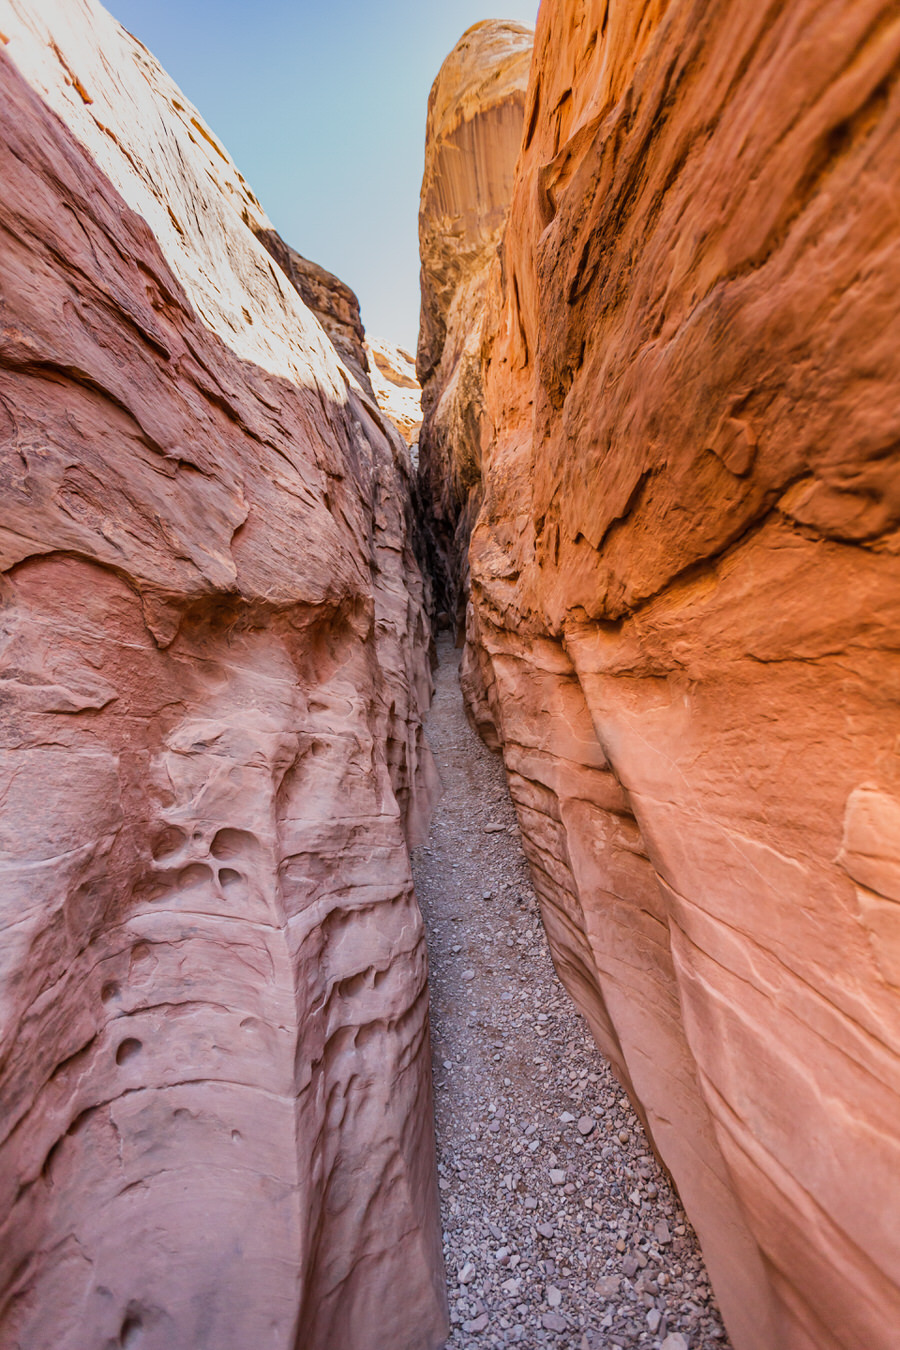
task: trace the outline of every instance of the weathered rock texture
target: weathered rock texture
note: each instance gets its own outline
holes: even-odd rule
[[[347,368],[351,370],[366,393],[375,398],[370,381],[364,330],[357,296],[347,284],[317,264],[305,258],[292,248],[267,224],[258,224],[248,212],[247,221],[259,240],[285,273],[306,305],[315,315]]]
[[[422,288],[421,324],[417,360],[425,422],[420,439],[420,482],[430,506],[431,564],[438,605],[462,621],[465,613],[465,585],[460,566],[481,498],[481,451],[490,438],[482,397],[482,365],[488,294],[511,198],[515,166],[521,143],[533,31],[519,24],[496,20],[475,24],[465,33],[443,65],[430,93],[419,223]]]
[[[220,145],[150,56],[91,0],[1,0],[0,423],[2,434],[0,765],[0,1347],[45,1350],[127,1346],[148,1349],[420,1350],[443,1340],[444,1306],[432,1144],[424,949],[406,853],[428,786],[418,716],[429,695],[427,628],[407,529],[408,455],[254,234],[269,224]]]
[[[890,1350],[900,1321],[900,711],[900,325],[896,300],[900,276],[900,21],[885,0],[607,4],[605,0],[543,0],[522,150],[485,355],[484,415],[494,430],[470,556],[473,596],[466,683],[477,721],[501,740],[557,966],[642,1113],[696,1225],[734,1345],[742,1350]],[[462,443],[438,509],[469,462]]]
[[[416,447],[422,422],[421,392],[412,355],[384,339],[366,338],[365,349],[369,362],[369,373],[375,397],[379,406],[393,423],[409,447]]]

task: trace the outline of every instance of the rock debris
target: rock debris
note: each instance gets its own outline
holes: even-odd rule
[[[552,1346],[561,1349],[726,1350],[728,1345],[693,1230],[628,1101],[555,974],[520,844],[501,761],[485,747],[466,721],[458,679],[458,653],[444,640],[428,732],[445,790],[435,812],[429,843],[413,854],[416,885],[428,932],[438,1167],[451,1322],[450,1347]]]

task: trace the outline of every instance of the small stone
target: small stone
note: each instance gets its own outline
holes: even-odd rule
[[[597,1282],[595,1287],[597,1292],[602,1298],[609,1299],[615,1298],[619,1292],[621,1284],[621,1279],[618,1275],[600,1277]]]
[[[580,1134],[585,1137],[591,1134],[596,1127],[596,1121],[592,1118],[588,1116],[583,1116],[578,1122],[578,1129]]]
[[[647,1314],[647,1324],[651,1334],[655,1334],[659,1327],[661,1320],[661,1315],[656,1308],[652,1308]]]
[[[468,1333],[479,1333],[487,1328],[489,1319],[486,1312],[474,1319],[463,1323],[463,1330]]]
[[[552,1184],[558,1186],[564,1185],[566,1178],[566,1171],[559,1169],[551,1169],[548,1174]]]
[[[659,1245],[667,1245],[673,1240],[667,1222],[665,1218],[661,1218],[654,1226],[654,1235]]]
[[[536,1231],[542,1236],[547,1239],[551,1239],[555,1234],[555,1230],[552,1224],[546,1223],[536,1225]]]
[[[574,1123],[575,1118],[572,1114],[565,1110],[559,1117],[561,1123],[565,1124]]]
[[[623,1259],[622,1268],[625,1275],[628,1279],[633,1279],[638,1269],[638,1263],[636,1258],[630,1254]]]
[[[538,1209],[538,1202],[536,1198],[530,1195],[525,1195],[523,1202],[524,1208],[532,1211]]]
[[[566,1330],[568,1325],[565,1319],[554,1311],[543,1315],[541,1320],[543,1328],[550,1331],[558,1332],[562,1332]]]
[[[548,1286],[546,1293],[546,1301],[551,1308],[558,1308],[562,1301],[562,1294],[560,1290],[554,1286]]]
[[[625,1145],[629,1142],[630,1137],[626,1131],[623,1130],[618,1133],[617,1137],[620,1144]]]
[[[672,1333],[666,1337],[659,1350],[690,1350],[689,1341],[680,1333]]]
[[[474,1279],[476,1272],[473,1264],[470,1262],[465,1264],[458,1274],[458,1283],[461,1285],[467,1285]]]
[[[475,977],[475,970],[470,968],[462,972],[461,979],[465,982],[471,982]]]

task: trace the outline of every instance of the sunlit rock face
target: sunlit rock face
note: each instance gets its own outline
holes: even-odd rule
[[[407,351],[384,339],[368,337],[365,344],[371,382],[378,405],[394,425],[410,448],[417,447],[422,422],[421,401],[421,389],[417,378],[414,359]]]
[[[488,305],[513,186],[515,166],[522,140],[525,99],[534,32],[517,23],[494,20],[474,25],[462,37],[444,63],[430,93],[419,223],[422,289],[421,324],[417,360],[425,420],[420,440],[419,475],[428,510],[431,563],[438,605],[463,621],[465,558],[471,526],[480,504],[482,450],[490,435],[483,406],[482,371],[484,336],[490,325]]]
[[[695,1222],[734,1345],[741,1350],[887,1350],[896,1344],[900,1299],[898,1043],[900,1039],[900,465],[900,253],[893,205],[900,190],[900,34],[892,7],[877,0],[792,0],[780,5],[543,1],[525,117],[526,130],[486,344],[484,498],[471,544],[472,605],[465,679],[475,719],[502,744],[557,966],[640,1110]]]
[[[287,276],[305,304],[316,317],[345,365],[356,377],[361,387],[374,399],[374,393],[370,382],[364,330],[358,298],[348,285],[319,265],[305,258],[289,245],[271,228],[256,225],[251,217],[251,226],[262,244]]]
[[[430,780],[419,724],[430,690],[420,576],[408,544],[409,455],[255,234],[270,226],[224,150],[152,58],[91,0],[1,0],[0,409],[2,480],[0,624],[0,1347],[57,1350],[128,1346],[149,1349],[417,1350],[442,1343],[445,1320],[431,1125],[425,956],[406,848],[425,818]]]

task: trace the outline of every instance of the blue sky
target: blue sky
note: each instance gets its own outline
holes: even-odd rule
[[[155,54],[228,148],[281,235],[302,253],[338,274],[358,292],[367,330],[414,350],[418,323],[417,215],[428,91],[443,59],[466,28],[483,18],[502,17],[534,25],[539,0],[255,0],[104,0],[113,14]]]

